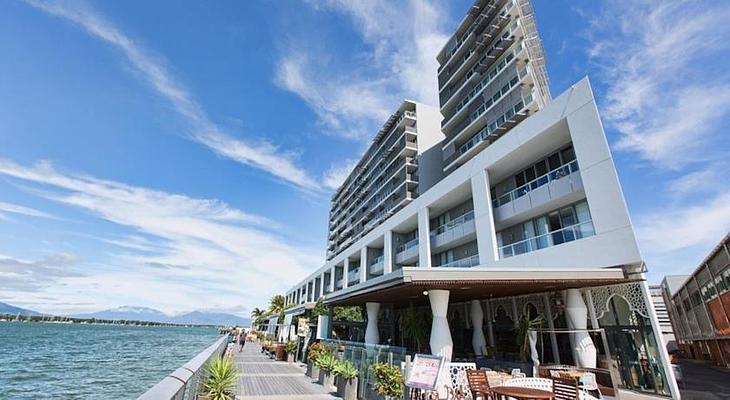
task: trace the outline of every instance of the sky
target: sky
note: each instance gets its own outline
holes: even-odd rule
[[[437,106],[436,55],[471,5],[471,0],[425,0],[149,1],[101,2],[0,1],[0,301],[49,313],[68,314],[129,305],[153,307],[169,313],[206,309],[248,315],[252,307],[260,307],[324,263],[329,198],[387,118],[405,97]],[[534,0],[539,32],[544,40],[551,91],[555,97],[586,75],[590,77],[651,283],[665,275],[691,272],[730,229],[730,134],[730,23],[730,5],[723,1],[649,0],[602,1]]]

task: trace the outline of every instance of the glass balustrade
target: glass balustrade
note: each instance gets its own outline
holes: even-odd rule
[[[500,258],[506,258],[534,251],[577,240],[583,238],[595,235],[595,231],[591,220],[583,222],[540,235],[532,237],[500,247]]]
[[[469,268],[474,267],[479,265],[479,258],[478,254],[473,256],[467,257],[451,261],[441,265],[436,266],[438,267],[447,268]]]
[[[397,247],[397,253],[401,253],[414,247],[417,247],[419,242],[417,238],[409,241]]]
[[[527,183],[509,192],[504,194],[493,200],[493,207],[495,208],[509,203],[527,194],[531,191],[543,186],[551,182],[567,176],[580,170],[576,159],[571,162],[563,165],[542,175]]]
[[[467,222],[474,219],[474,211],[470,211],[438,227],[430,232],[431,236],[435,236],[451,230],[457,227],[462,225]]]

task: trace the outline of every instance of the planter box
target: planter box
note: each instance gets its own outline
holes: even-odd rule
[[[357,400],[358,378],[356,377],[349,380],[342,378],[337,378],[337,395],[344,400]]]
[[[286,353],[283,345],[278,345],[275,349],[275,359],[278,361],[284,361],[286,356]]]
[[[295,356],[292,352],[292,354],[287,354],[287,362],[291,364],[292,363],[295,361]]]
[[[319,376],[318,383],[322,385],[328,390],[332,390],[334,386],[334,376],[331,372],[327,372],[323,370],[319,370]]]
[[[314,379],[318,379],[319,375],[319,368],[311,362],[307,362],[307,368],[306,375],[311,378]]]

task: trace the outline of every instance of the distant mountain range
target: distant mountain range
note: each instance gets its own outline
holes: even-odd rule
[[[42,314],[35,311],[25,309],[18,307],[5,303],[0,302],[0,314],[11,314],[15,315],[20,314],[26,316],[37,316]]]
[[[145,321],[166,323],[200,325],[228,325],[249,326],[251,321],[249,318],[244,318],[233,314],[199,310],[177,315],[168,315],[158,310],[146,307],[130,306],[123,306],[117,308],[99,311],[98,312],[69,315],[71,317],[85,319],[128,320]],[[18,314],[30,316],[43,315],[35,311],[24,309],[0,302],[0,314]]]

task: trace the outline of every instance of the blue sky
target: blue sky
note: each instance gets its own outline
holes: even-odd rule
[[[73,2],[8,1],[0,3],[0,291],[0,300],[47,312],[79,312],[129,304],[151,306],[171,313],[204,308],[245,313],[286,289],[324,261],[328,198],[384,120],[405,97],[436,105],[435,56],[472,1],[398,1],[290,1],[208,2],[179,1]],[[730,61],[730,8],[721,1],[610,1],[577,3],[564,0],[534,0],[539,30],[543,37],[552,92],[556,96],[586,74],[591,78],[639,241],[653,282],[665,274],[690,272],[730,228],[729,161]]]

